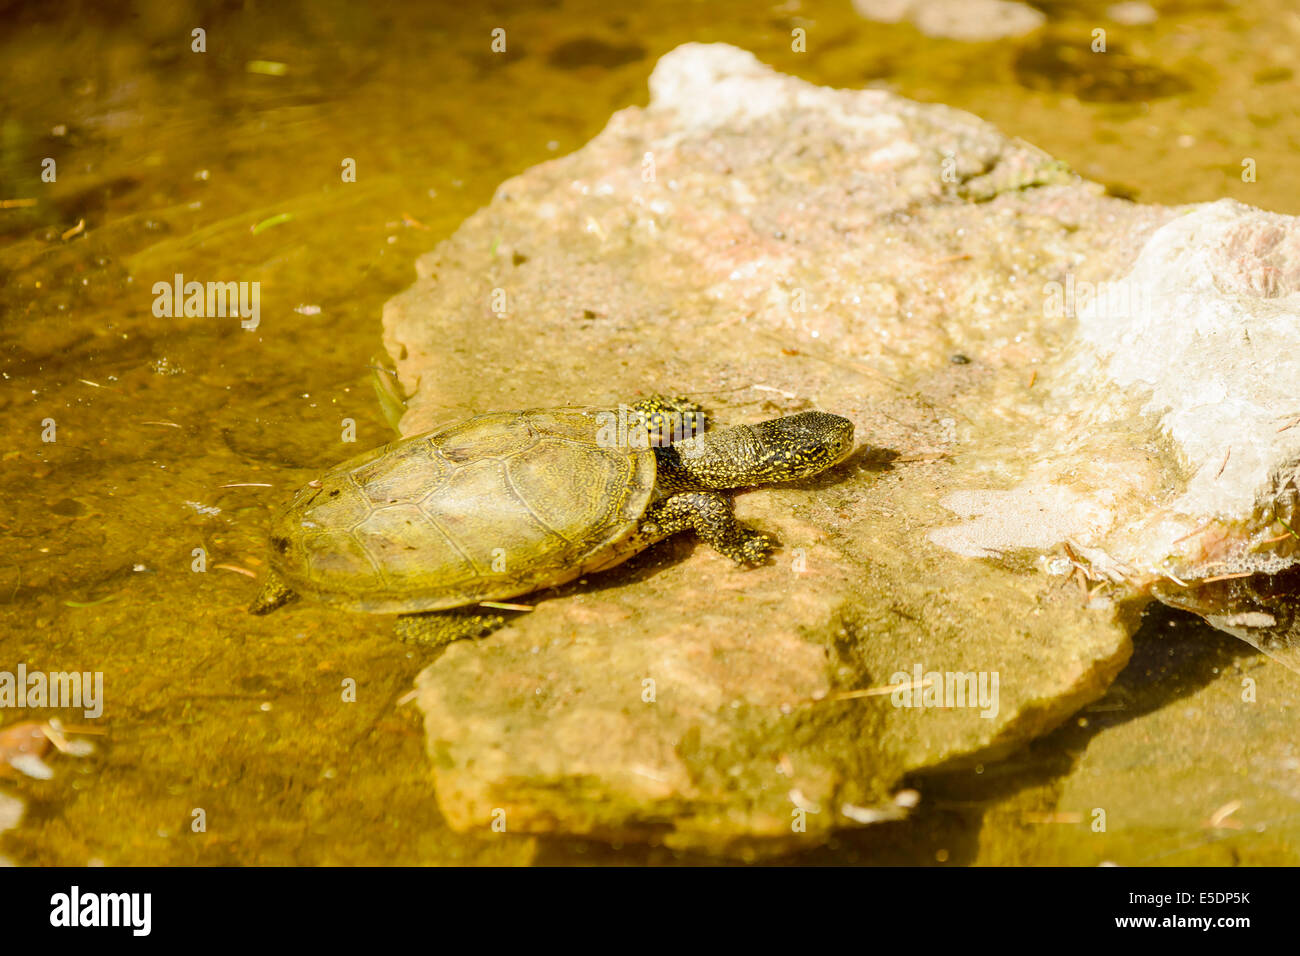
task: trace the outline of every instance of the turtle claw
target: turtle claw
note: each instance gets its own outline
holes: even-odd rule
[[[733,557],[739,565],[748,566],[756,566],[764,564],[777,546],[777,542],[770,536],[757,532],[753,532],[745,537]]]

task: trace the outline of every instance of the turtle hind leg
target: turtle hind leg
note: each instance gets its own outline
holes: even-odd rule
[[[299,595],[290,588],[285,580],[275,570],[269,570],[260,591],[248,609],[253,615],[263,615],[275,610],[297,599]]]
[[[673,494],[647,510],[641,522],[642,533],[658,538],[684,530],[691,529],[711,547],[740,564],[751,565],[762,564],[777,545],[771,537],[746,526],[736,520],[730,498],[715,491],[697,491]]]
[[[507,617],[503,614],[487,611],[476,606],[448,610],[399,616],[394,625],[395,634],[401,641],[426,647],[439,647],[460,639],[483,637],[507,624]]]

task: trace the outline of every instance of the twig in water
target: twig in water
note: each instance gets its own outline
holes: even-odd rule
[[[1241,823],[1237,821],[1230,821],[1226,819],[1242,806],[1242,801],[1237,798],[1225,804],[1216,810],[1207,821],[1207,828],[1220,828],[1241,829]]]
[[[256,578],[256,573],[248,569],[235,565],[226,563],[214,564],[213,569],[223,569],[241,574],[251,578]]]

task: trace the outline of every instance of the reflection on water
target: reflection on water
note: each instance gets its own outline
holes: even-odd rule
[[[105,714],[90,727],[91,755],[50,754],[51,780],[16,774],[0,788],[27,801],[27,822],[0,838],[0,853],[20,863],[256,863],[673,862],[666,850],[455,835],[442,822],[430,792],[418,713],[403,699],[425,658],[390,638],[388,622],[303,606],[293,616],[249,617],[269,509],[322,468],[392,435],[371,383],[382,302],[413,279],[413,261],[483,203],[502,179],[586,142],[617,108],[646,101],[645,80],[657,57],[682,42],[723,40],[749,49],[778,68],[830,86],[876,86],[969,109],[1030,140],[1121,194],[1170,203],[1230,196],[1271,209],[1300,213],[1292,153],[1300,128],[1294,108],[1300,18],[1281,0],[1246,5],[1159,3],[1155,25],[1118,29],[1105,67],[1072,44],[1100,23],[1105,3],[1038,4],[1053,18],[1047,31],[1019,40],[973,45],[927,38],[909,26],[865,23],[846,2],[661,3],[644,10],[541,0],[514,4],[413,4],[389,10],[349,3],[275,4],[209,10],[206,5],[141,2],[125,20],[86,5],[0,4],[8,29],[0,43],[0,413],[6,439],[0,454],[0,670],[102,672]],[[1066,728],[1000,768],[915,784],[932,795],[918,819],[847,836],[808,860],[1096,863],[1102,851],[1086,826],[1025,827],[1025,814],[1051,811],[1084,740]],[[256,283],[260,320],[155,315],[155,283]],[[1251,651],[1180,618],[1181,653],[1231,670],[1253,664]],[[1165,833],[1180,862],[1220,862],[1222,846]],[[1288,849],[1239,836],[1241,859],[1275,863]],[[0,724],[51,717],[51,711],[12,709]],[[56,712],[68,728],[90,724],[78,710]],[[807,53],[791,51],[792,29],[807,30]],[[493,29],[507,29],[506,51],[491,52]],[[1242,181],[1242,157],[1256,160],[1257,181]]]

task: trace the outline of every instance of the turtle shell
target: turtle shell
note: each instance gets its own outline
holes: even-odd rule
[[[272,565],[297,592],[326,604],[379,613],[431,611],[511,597],[565,582],[628,557],[635,550],[628,541],[654,493],[656,466],[653,449],[601,440],[607,409],[572,407],[485,414],[397,442],[340,464],[302,490],[272,519]]]

